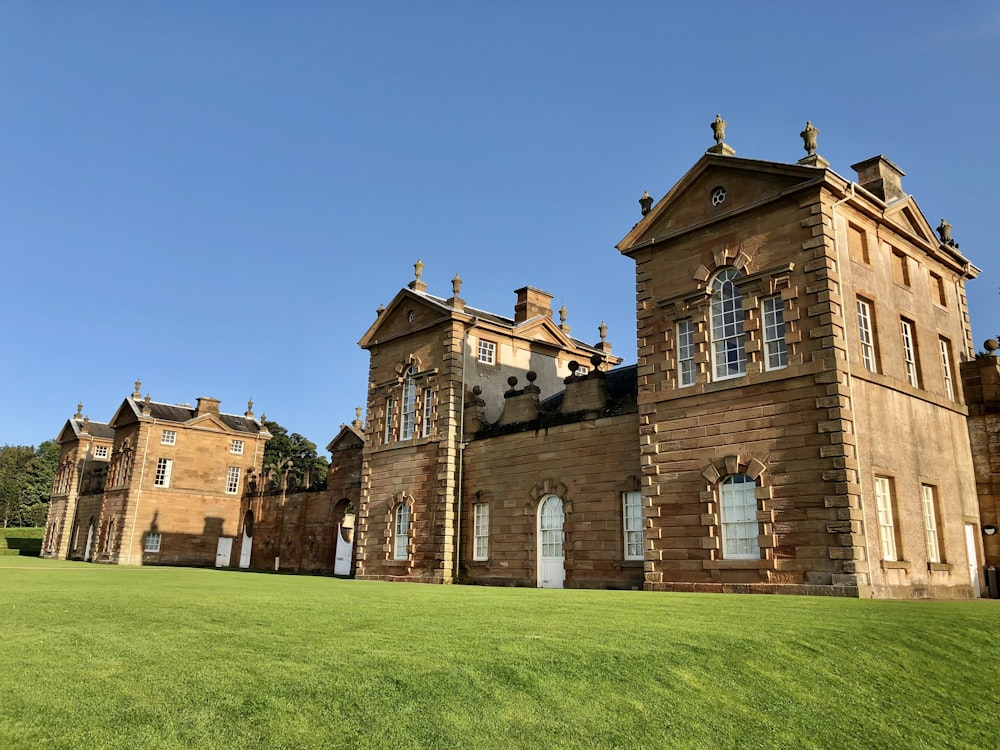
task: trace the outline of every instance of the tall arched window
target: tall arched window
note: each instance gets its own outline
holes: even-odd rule
[[[401,410],[400,435],[400,440],[412,439],[416,409],[416,382],[415,378],[417,371],[416,366],[410,366],[406,373],[403,388]]]
[[[397,506],[395,513],[394,527],[393,559],[400,560],[404,560],[408,558],[409,525],[410,525],[410,509],[404,502]]]
[[[721,482],[719,488],[723,553],[724,559],[760,559],[758,539],[759,528],[756,517],[757,505],[755,490],[756,484],[753,478],[744,474],[735,474],[726,477]]]
[[[711,313],[711,322],[713,369],[715,380],[745,375],[746,371],[746,360],[743,303],[743,297],[735,281],[740,275],[740,270],[728,266],[718,272],[712,282]]]

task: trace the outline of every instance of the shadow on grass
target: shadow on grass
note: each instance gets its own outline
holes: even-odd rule
[[[38,538],[23,537],[8,535],[6,538],[6,546],[8,550],[15,551],[22,556],[39,556],[41,551],[42,539]]]

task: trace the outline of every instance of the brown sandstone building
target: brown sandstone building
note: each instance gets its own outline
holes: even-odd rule
[[[449,298],[429,294],[418,261],[415,279],[384,308],[359,343],[371,354],[366,417],[344,427],[328,447],[334,459],[325,490],[295,491],[254,461],[236,465],[224,454],[227,439],[261,447],[268,437],[247,411],[241,426],[203,407],[170,416],[132,394],[109,425],[83,425],[78,414],[60,436],[68,469],[53,498],[46,547],[50,555],[95,558],[68,536],[111,534],[109,561],[211,564],[234,542],[243,567],[332,573],[368,579],[528,586],[807,593],[889,597],[970,597],[980,592],[982,561],[998,561],[996,464],[974,465],[972,451],[995,458],[997,370],[974,361],[964,284],[979,272],[959,252],[944,221],[936,233],[902,185],[903,172],[882,155],[856,164],[857,180],[842,178],[815,151],[815,129],[803,131],[808,156],[793,165],[739,158],[724,141],[724,122],[716,118],[716,143],[662,199],[641,198],[642,217],[617,247],[636,267],[637,364],[620,368],[602,327],[596,344],[572,338],[562,309],[556,325],[549,294],[528,286],[518,290],[512,318],[466,306],[457,276]],[[190,430],[204,422],[214,447],[191,459],[205,507],[186,513],[186,525],[157,504],[155,483],[139,503],[139,483],[118,490],[116,468],[81,464],[87,446],[107,445],[110,456],[148,442],[160,418]],[[185,556],[150,558],[137,546],[152,533],[184,536]],[[233,467],[239,468],[242,498],[226,502]],[[142,476],[156,476],[162,451],[144,456]],[[84,484],[96,499],[84,507]]]

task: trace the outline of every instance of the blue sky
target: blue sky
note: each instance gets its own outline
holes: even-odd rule
[[[613,248],[638,219],[642,190],[660,198],[713,143],[709,122],[720,112],[728,122],[727,141],[743,157],[793,162],[805,155],[798,134],[808,118],[820,129],[819,152],[840,175],[854,179],[850,164],[883,153],[907,173],[903,183],[934,226],[946,216],[963,253],[984,272],[968,286],[975,344],[1000,332],[1000,260],[993,229],[1000,104],[1000,4],[979,2],[703,3],[553,1],[463,2],[60,2],[0,1],[0,97],[0,219],[4,271],[0,310],[0,444],[35,444],[54,437],[81,400],[90,419],[106,422],[140,377],[143,393],[170,404],[219,397],[224,411],[241,413],[252,396],[257,411],[324,446],[366,399],[367,358],[356,342],[423,259],[429,291],[447,297],[457,272],[468,304],[510,316],[517,288],[528,284],[549,291],[568,311],[573,335],[595,343],[603,319],[616,354],[635,362],[633,265]]]

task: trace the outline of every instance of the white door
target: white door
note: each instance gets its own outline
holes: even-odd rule
[[[251,511],[247,511],[244,519],[243,532],[241,543],[239,567],[243,569],[249,568],[251,557],[253,525],[253,515]]]
[[[334,575],[343,576],[349,576],[351,573],[351,567],[353,552],[353,521],[354,517],[349,515],[345,517],[341,524],[338,527],[338,533],[335,554]]]
[[[94,531],[94,525],[91,521],[88,528],[88,533],[87,538],[84,559],[86,561],[90,561],[93,541]]]
[[[564,539],[563,525],[564,521],[563,505],[561,499],[554,495],[549,495],[539,504],[538,519],[538,586],[545,588],[563,588],[565,576],[563,543]]]
[[[229,537],[220,537],[218,541],[215,567],[219,568],[226,567],[230,565],[233,538]]]
[[[965,530],[970,577],[976,597],[981,597],[980,574],[977,551],[975,525],[973,524],[965,524]]]

